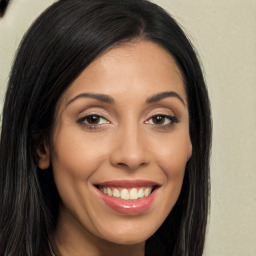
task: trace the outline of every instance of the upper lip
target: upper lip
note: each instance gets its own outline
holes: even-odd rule
[[[107,181],[95,184],[95,186],[99,187],[120,187],[127,188],[144,187],[154,187],[159,186],[161,185],[153,181],[143,180],[110,180],[112,181]]]

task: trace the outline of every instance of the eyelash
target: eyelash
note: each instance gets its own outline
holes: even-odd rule
[[[95,124],[89,124],[88,121],[89,118],[93,118],[94,117],[106,120],[106,123],[111,123],[107,120],[107,119],[99,115],[95,114],[90,114],[92,115],[88,115],[79,119],[78,120],[77,122],[82,125],[91,130],[93,130],[101,128],[102,125],[106,124],[105,123],[103,124],[102,123],[98,124],[99,123]]]
[[[175,116],[166,115],[162,114],[157,114],[152,116],[148,119],[147,119],[145,123],[154,126],[156,126],[156,128],[161,129],[169,129],[179,122]],[[95,114],[91,114],[81,118],[76,121],[81,125],[82,125],[91,130],[93,130],[100,129],[102,125],[106,124],[107,123],[109,124],[110,122],[105,118],[99,115]],[[103,119],[106,121],[103,123],[92,124],[88,123],[88,119],[91,118],[96,118]],[[153,120],[153,118],[164,118],[164,122],[165,123],[161,124],[150,123],[150,120]],[[166,124],[165,125],[166,120],[168,120],[170,121]]]
[[[162,129],[167,129],[173,127],[175,123],[176,124],[179,123],[178,119],[174,116],[167,115],[161,114],[158,114],[154,115],[148,119],[147,119],[146,123],[148,123],[148,124],[156,126],[159,130],[159,128]],[[158,124],[152,123],[151,124],[149,120],[153,120],[153,118],[159,118],[157,117],[164,118],[164,123],[162,124]],[[166,120],[169,120],[169,123],[165,124]]]

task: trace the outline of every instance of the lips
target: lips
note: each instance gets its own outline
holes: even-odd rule
[[[140,214],[146,211],[152,204],[155,198],[157,191],[159,187],[159,184],[150,181],[136,180],[123,180],[121,181],[110,181],[97,184],[95,186],[100,197],[107,206],[113,209],[113,210],[122,214],[133,215]]]

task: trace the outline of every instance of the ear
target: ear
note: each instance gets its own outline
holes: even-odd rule
[[[38,167],[41,169],[48,169],[50,165],[50,150],[49,146],[48,146],[44,144],[39,147],[38,146],[37,153],[39,159],[38,162]]]

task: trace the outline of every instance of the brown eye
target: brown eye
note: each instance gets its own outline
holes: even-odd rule
[[[78,121],[78,123],[82,123],[81,124],[94,127],[94,126],[98,126],[100,125],[109,123],[109,121],[103,117],[98,115],[96,115],[92,114],[94,115],[90,115],[80,118]]]
[[[94,124],[92,125],[99,124],[100,123],[101,117],[96,115],[92,115],[85,118],[85,120],[86,120],[88,124]]]
[[[166,119],[166,117],[162,115],[158,115],[153,117],[152,118],[152,122],[157,125],[160,125],[165,123]]]
[[[155,115],[151,117],[151,118],[147,120],[147,123],[150,124],[160,126],[164,126],[173,125],[174,123],[178,123],[178,121],[175,117],[166,115],[164,115],[158,114],[160,115]]]

